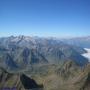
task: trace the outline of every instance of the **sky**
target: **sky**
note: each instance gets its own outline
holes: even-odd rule
[[[90,36],[90,0],[0,0],[0,36],[3,37],[1,36],[20,35],[35,36],[52,37],[69,37],[86,36]]]

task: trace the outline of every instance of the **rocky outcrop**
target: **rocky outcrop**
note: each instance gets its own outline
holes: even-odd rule
[[[0,70],[0,90],[2,89],[2,90],[6,88],[18,90],[25,90],[29,89],[36,90],[43,90],[43,85],[39,85],[35,82],[36,81],[27,76],[23,74],[17,74],[19,73],[15,74],[17,73],[12,73],[12,74],[7,72],[3,69],[4,70]]]

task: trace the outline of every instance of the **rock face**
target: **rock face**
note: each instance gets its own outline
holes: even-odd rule
[[[87,75],[86,79],[82,88],[82,90],[89,90],[90,88],[90,71]]]
[[[6,88],[9,88],[11,90],[11,89],[20,90],[28,90],[26,89],[30,90],[28,89],[35,90],[43,90],[43,85],[38,85],[34,80],[23,74],[14,74],[16,73],[12,74],[14,73],[11,74],[3,70],[0,70],[0,89],[2,89],[2,90]]]
[[[19,90],[24,90],[24,89],[21,82],[20,81],[19,74],[11,74],[7,72],[3,69],[4,70],[0,69],[0,89],[2,89],[2,90],[6,88],[11,88],[9,89],[15,88]]]
[[[81,66],[85,65],[85,64],[89,61],[80,54],[85,52],[86,51],[82,48],[81,48],[73,46],[68,45],[64,43],[59,40],[55,39],[43,38],[30,37],[24,36],[18,36],[16,37],[12,36],[10,37],[4,38],[0,38],[0,66],[1,66],[6,69],[10,70],[14,70],[26,68],[28,66],[30,66],[34,64],[54,64],[52,63],[57,64],[63,62],[70,59],[71,60],[75,61],[77,63]]]
[[[17,73],[14,73],[16,72],[12,73],[8,72],[3,69],[0,69],[0,88],[8,87],[11,88],[16,88],[18,90],[25,90],[29,89],[34,90],[90,90],[90,64],[89,64],[86,66],[82,68],[76,63],[74,61],[70,60],[69,61],[65,61],[63,64],[59,65],[51,64],[53,65],[45,65],[38,67],[33,68],[33,72],[29,71],[30,70],[21,72]]]

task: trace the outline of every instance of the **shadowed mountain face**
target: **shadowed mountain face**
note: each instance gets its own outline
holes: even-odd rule
[[[22,69],[32,65],[35,64],[39,65],[40,64],[58,64],[67,60],[71,60],[75,61],[78,65],[82,66],[86,64],[89,61],[81,55],[82,53],[87,52],[82,48],[81,48],[73,46],[68,45],[64,43],[59,40],[55,39],[43,38],[29,37],[21,36],[15,37],[11,36],[11,37],[4,38],[0,38],[0,66],[9,70],[10,70],[14,69],[12,70]]]
[[[86,80],[82,88],[82,90],[89,90],[90,88],[90,73],[88,73],[87,76]]]
[[[23,73],[20,77],[20,79],[25,89],[34,89],[43,88],[43,85],[39,85],[32,79],[31,79],[25,75]]]

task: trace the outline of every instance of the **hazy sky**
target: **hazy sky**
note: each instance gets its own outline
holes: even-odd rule
[[[0,36],[15,35],[26,35],[43,36],[50,36],[59,37],[76,36],[83,36],[90,35],[90,0],[0,0]]]

